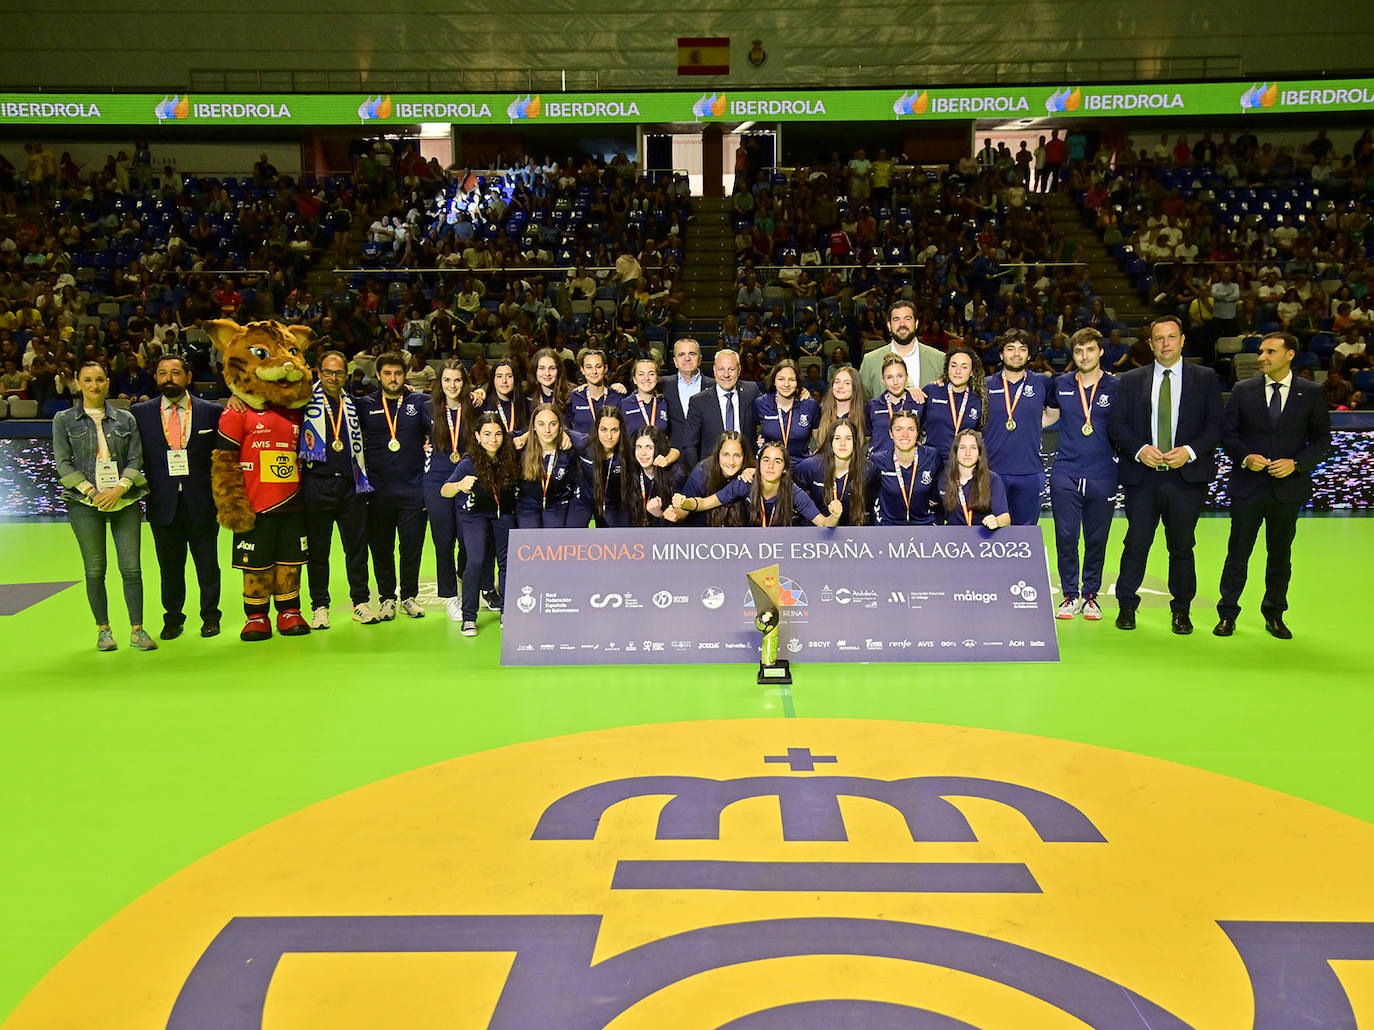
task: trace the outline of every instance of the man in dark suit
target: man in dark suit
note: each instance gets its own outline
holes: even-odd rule
[[[1295,376],[1290,366],[1298,348],[1295,335],[1275,331],[1261,341],[1258,362],[1262,375],[1237,383],[1226,406],[1223,448],[1234,464],[1229,481],[1231,527],[1227,555],[1220,580],[1219,620],[1213,632],[1218,636],[1232,636],[1240,609],[1239,600],[1246,582],[1248,563],[1262,522],[1265,526],[1267,552],[1264,595],[1260,606],[1268,633],[1282,640],[1293,636],[1283,620],[1291,571],[1291,548],[1300,509],[1312,495],[1311,473],[1330,446],[1330,420],[1324,390],[1316,383]]]
[[[200,591],[201,637],[219,634],[221,615],[219,604],[221,582],[217,551],[218,526],[209,473],[222,407],[195,397],[188,392],[191,374],[183,357],[168,355],[159,360],[153,374],[160,396],[131,406],[142,441],[149,492],[146,501],[147,519],[151,526],[160,570],[164,624],[160,639],[169,640],[181,635],[185,619],[186,584],[185,576],[188,548],[194,564]]]
[[[741,432],[746,458],[751,458],[756,450],[757,429],[753,414],[753,402],[759,395],[758,383],[739,381],[740,362],[738,352],[721,348],[716,354],[713,365],[715,384],[712,388],[699,392],[689,403],[685,446],[680,448],[686,469],[690,469],[711,452],[722,433],[732,429]]]
[[[686,453],[687,435],[687,412],[691,399],[701,392],[714,387],[714,380],[700,372],[701,355],[699,342],[689,337],[678,339],[674,345],[673,358],[677,373],[660,377],[659,388],[668,405],[670,445],[681,453]]]
[[[1180,321],[1172,315],[1156,319],[1150,326],[1150,345],[1156,361],[1121,375],[1108,432],[1119,455],[1120,480],[1124,490],[1127,528],[1116,591],[1119,606],[1117,628],[1133,631],[1148,556],[1159,523],[1163,521],[1169,558],[1168,584],[1171,596],[1172,632],[1191,634],[1190,605],[1196,593],[1195,532],[1208,487],[1216,472],[1215,451],[1222,437],[1223,413],[1216,375],[1211,369],[1182,361],[1185,338]]]

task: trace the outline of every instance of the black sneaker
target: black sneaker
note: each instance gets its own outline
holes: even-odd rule
[[[483,606],[492,611],[499,611],[502,606],[502,599],[495,589],[482,592],[482,598]]]

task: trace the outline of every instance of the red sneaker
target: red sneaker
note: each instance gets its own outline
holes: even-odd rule
[[[269,639],[272,635],[271,623],[267,616],[262,614],[249,616],[240,636],[242,641],[255,641]]]
[[[278,632],[286,636],[304,635],[310,633],[310,628],[299,609],[290,609],[278,612],[276,621]]]

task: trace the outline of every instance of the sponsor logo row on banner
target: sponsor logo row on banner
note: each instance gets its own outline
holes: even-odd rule
[[[370,125],[448,122],[457,124],[574,123],[756,119],[864,121],[1012,116],[1066,119],[1140,113],[1186,115],[1320,111],[1365,111],[1374,106],[1374,79],[1084,86],[1075,84],[985,88],[935,88],[912,86],[898,89],[818,90],[771,92],[716,90],[708,93],[544,94],[281,94],[260,96],[227,94],[0,94],[0,123],[145,125],[226,124]]]

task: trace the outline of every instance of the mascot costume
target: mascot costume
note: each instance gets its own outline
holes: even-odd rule
[[[212,489],[220,523],[233,532],[233,567],[243,571],[246,623],[240,637],[247,642],[271,638],[270,603],[276,601],[277,631],[284,635],[304,635],[311,630],[301,614],[301,569],[306,560],[306,533],[299,494],[300,478],[298,451],[303,409],[311,399],[312,381],[304,353],[314,333],[307,327],[262,320],[242,326],[229,319],[209,321],[204,328],[222,357],[224,383],[249,410],[226,409],[220,420],[217,446],[212,465]]]

